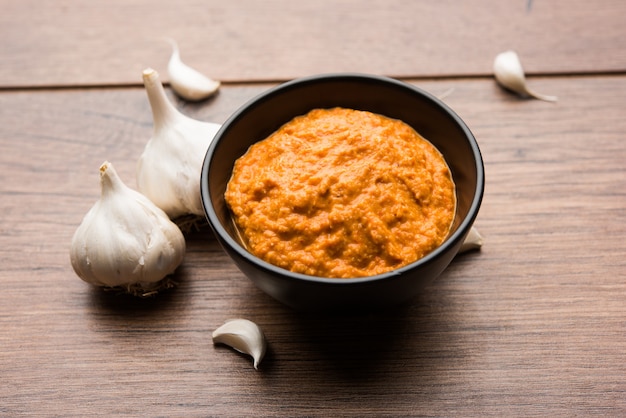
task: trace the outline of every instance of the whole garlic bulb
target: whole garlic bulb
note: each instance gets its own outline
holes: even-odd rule
[[[151,68],[143,71],[143,79],[153,116],[154,124],[153,134],[139,159],[137,169],[137,178],[138,190],[145,195],[167,214],[171,219],[190,214],[204,216],[200,193],[200,178],[204,157],[213,138],[221,126],[220,124],[199,121],[186,116],[179,112],[168,99],[157,72]]]
[[[186,248],[184,236],[178,227],[168,218],[166,214],[143,195],[125,185],[119,177],[111,163],[105,161],[100,168],[101,197],[87,213],[75,233],[71,243],[70,258],[73,269],[82,280],[91,284],[106,287],[120,287],[132,293],[143,294],[157,290],[166,283],[160,283],[164,278],[172,273],[182,262]]]

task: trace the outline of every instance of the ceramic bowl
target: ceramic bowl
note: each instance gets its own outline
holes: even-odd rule
[[[334,310],[377,309],[410,302],[424,287],[438,277],[454,258],[471,227],[480,208],[484,187],[484,169],[480,150],[470,129],[447,105],[432,95],[410,84],[391,78],[364,74],[343,73],[320,75],[296,79],[272,88],[253,99],[236,111],[223,125],[215,137],[205,157],[201,178],[202,199],[207,219],[219,242],[241,271],[262,290],[280,302],[299,310],[330,311]],[[234,162],[253,144],[265,138],[291,119],[315,108],[331,108],[337,106],[374,112],[406,122],[439,149],[449,166],[456,186],[457,204],[454,224],[448,237],[439,247],[421,259],[391,272],[362,278],[343,279],[316,277],[291,272],[263,261],[247,251],[240,241],[224,198],[224,193],[232,172]]]

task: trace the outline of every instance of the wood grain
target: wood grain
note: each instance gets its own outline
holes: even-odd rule
[[[174,2],[161,0],[96,0],[92,1],[68,0],[45,2],[34,0],[0,0],[0,88],[50,86],[135,85],[141,83],[141,70],[151,66],[164,74],[171,49],[164,36],[178,40],[183,60],[214,78],[228,82],[282,80],[318,73],[341,71],[354,71],[404,77],[491,75],[493,58],[499,53],[512,48],[519,53],[528,72],[533,74],[618,72],[626,70],[626,55],[620,52],[625,32],[622,18],[626,15],[626,3],[620,0],[493,1],[489,0],[448,1],[356,0],[320,0],[313,2],[234,0],[187,0]]]
[[[437,281],[409,306],[389,311],[333,317],[300,314],[282,306],[255,288],[232,264],[206,228],[188,236],[188,255],[177,275],[179,287],[147,301],[105,293],[80,281],[70,268],[68,250],[71,235],[98,195],[98,167],[106,158],[114,163],[122,179],[134,187],[134,163],[151,133],[151,117],[144,91],[138,88],[6,91],[0,95],[0,314],[0,414],[48,416],[122,415],[173,416],[616,416],[626,415],[626,304],[626,207],[625,76],[619,76],[529,78],[534,88],[560,97],[558,104],[518,99],[497,87],[491,79],[450,79],[414,82],[437,96],[449,92],[445,100],[468,124],[479,140],[485,161],[487,185],[484,202],[476,224],[486,240],[482,251],[459,256]],[[269,341],[269,352],[259,371],[253,370],[250,359],[211,343],[211,331],[231,317],[246,317],[260,324]],[[272,84],[227,85],[213,101],[192,105],[174,101],[182,111],[198,119],[222,123],[237,107]]]

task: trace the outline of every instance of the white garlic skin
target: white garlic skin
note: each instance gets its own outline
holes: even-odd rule
[[[474,250],[478,250],[482,247],[483,243],[483,239],[481,235],[477,229],[472,226],[469,232],[461,246],[458,252],[459,254],[470,251]]]
[[[216,93],[220,87],[221,83],[208,77],[187,65],[181,60],[178,46],[174,40],[169,39],[173,49],[172,54],[168,63],[168,72],[170,85],[174,92],[181,97],[189,101],[198,101],[206,99]]]
[[[203,161],[211,141],[221,126],[220,124],[199,121],[186,116],[179,112],[168,99],[157,72],[151,68],[143,71],[143,79],[153,115],[154,126],[153,133],[138,161],[137,168],[137,188],[168,215],[172,219],[185,215],[204,216],[200,192],[200,180]]]
[[[223,325],[216,329],[212,334],[214,344],[224,344],[229,346],[240,352],[253,356],[253,367],[258,370],[258,366],[265,355],[267,347],[265,336],[256,323],[246,319],[239,318],[226,321]]]
[[[527,85],[524,71],[518,56],[516,52],[512,51],[507,51],[497,55],[494,61],[493,70],[497,82],[504,87],[522,96],[529,96],[541,100],[554,102],[559,99],[555,96],[550,96],[537,93],[531,90]]]
[[[145,290],[153,289],[157,283],[173,272],[183,261],[186,248],[184,236],[178,227],[168,218],[166,214],[143,195],[125,185],[119,177],[111,163],[105,161],[100,168],[101,197],[86,214],[72,239],[70,251],[70,261],[75,272],[84,281],[97,286],[112,287],[125,287],[136,285]]]

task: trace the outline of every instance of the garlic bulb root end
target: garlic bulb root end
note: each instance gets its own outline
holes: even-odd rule
[[[118,286],[111,286],[103,287],[103,291],[119,294],[126,294],[141,298],[147,298],[152,297],[166,290],[176,287],[179,283],[172,278],[168,276],[155,283],[137,283]]]
[[[208,222],[205,216],[202,216],[194,214],[190,214],[177,217],[172,220],[179,228],[183,232],[184,236],[192,232],[198,231],[204,227],[208,226]]]

